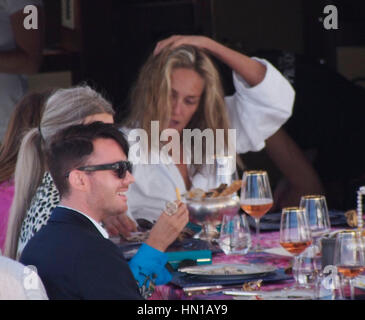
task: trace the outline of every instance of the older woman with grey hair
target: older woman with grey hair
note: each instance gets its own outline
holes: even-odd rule
[[[21,144],[15,170],[15,193],[10,212],[4,254],[14,259],[20,256],[23,249],[32,236],[47,222],[51,212],[59,202],[59,195],[45,164],[45,151],[57,133],[69,126],[79,124],[100,121],[107,123],[113,123],[114,111],[111,104],[97,92],[87,86],[78,86],[73,88],[56,90],[47,100],[39,127],[30,129],[25,135]],[[136,223],[127,216],[120,217],[120,227],[118,231],[128,233],[136,228]],[[109,233],[117,232],[110,226]]]

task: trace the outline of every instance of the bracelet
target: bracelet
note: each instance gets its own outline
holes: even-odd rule
[[[139,289],[140,290],[140,294],[146,299],[152,296],[156,286],[155,284],[155,280],[157,277],[158,276],[154,273],[150,276],[145,274],[140,271],[139,274],[145,277],[145,279],[142,285]]]

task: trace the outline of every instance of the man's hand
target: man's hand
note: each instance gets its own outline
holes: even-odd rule
[[[145,243],[156,249],[161,251],[165,251],[168,246],[173,242],[184,228],[189,221],[189,213],[185,204],[179,201],[175,201],[178,205],[177,211],[174,215],[170,216],[164,212],[162,213],[152,229],[151,229],[149,237]]]
[[[135,222],[129,217],[124,213],[116,216],[110,216],[103,220],[104,226],[105,228],[108,232],[111,237],[116,236],[122,235],[126,237],[130,236],[130,232],[138,231],[137,230],[137,226]]]

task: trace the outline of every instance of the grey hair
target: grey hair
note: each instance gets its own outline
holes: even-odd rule
[[[5,255],[16,260],[18,241],[22,224],[28,209],[45,172],[45,162],[44,151],[49,145],[55,135],[62,130],[69,126],[83,123],[86,117],[97,114],[103,113],[107,113],[114,116],[115,113],[111,104],[97,92],[88,86],[79,86],[71,88],[56,90],[48,99],[45,104],[44,110],[39,128],[30,129],[25,135],[23,139],[20,147],[15,170],[15,192],[10,211],[5,246]]]

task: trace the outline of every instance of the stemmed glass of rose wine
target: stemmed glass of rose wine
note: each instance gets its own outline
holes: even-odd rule
[[[258,170],[251,171],[246,171],[243,173],[241,194],[240,198],[240,202],[242,210],[244,211],[255,219],[256,227],[256,246],[253,250],[257,252],[261,250],[260,241],[260,218],[264,215],[269,211],[273,204],[273,199],[270,185],[267,173],[266,171]]]
[[[283,208],[281,217],[280,230],[280,245],[290,253],[294,255],[294,259],[298,259],[298,257],[306,248],[312,244],[312,239],[311,232],[308,220],[308,217],[304,208],[294,207],[290,207],[286,208]],[[299,289],[300,285],[298,281],[298,277],[295,277],[296,282],[292,289]],[[295,260],[293,266],[296,262]]]
[[[354,278],[360,274],[365,270],[364,242],[362,234],[361,229],[359,230],[349,230],[343,231],[337,234],[336,238],[334,256],[334,262],[337,268],[337,271],[342,275],[343,279],[342,284],[347,277],[350,287],[350,296],[352,301],[354,298]],[[341,296],[345,296],[344,295],[341,291]]]

